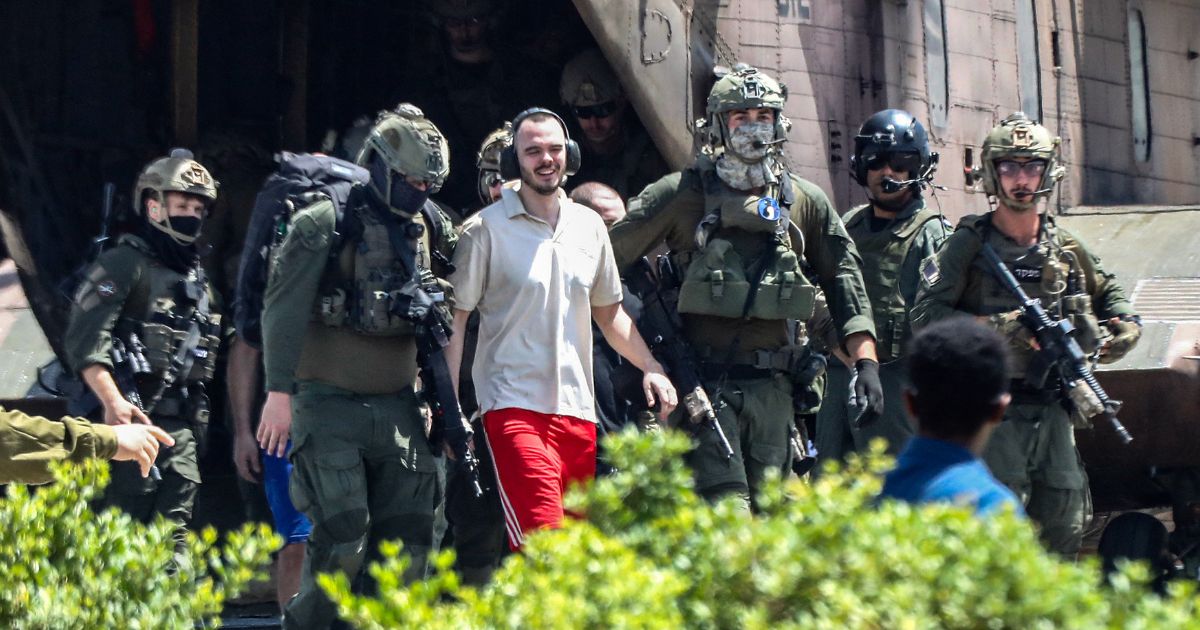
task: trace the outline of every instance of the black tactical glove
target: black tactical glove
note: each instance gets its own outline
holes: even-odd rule
[[[855,399],[853,404],[861,410],[853,422],[857,428],[867,425],[882,415],[884,408],[884,398],[882,386],[879,375],[879,365],[877,361],[871,359],[863,358],[855,362],[856,378],[854,389]]]

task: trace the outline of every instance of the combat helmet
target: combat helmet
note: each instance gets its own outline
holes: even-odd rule
[[[420,109],[410,103],[402,103],[393,110],[380,112],[355,161],[372,172],[370,187],[380,200],[386,200],[391,212],[410,218],[415,212],[396,207],[392,202],[393,181],[396,176],[415,178],[429,183],[429,194],[436,193],[442,186],[449,172],[449,151],[446,139],[437,127],[425,117]],[[386,173],[377,173],[371,166],[376,160],[386,167]]]
[[[867,174],[874,157],[897,153],[910,153],[920,156],[918,172],[908,174],[910,179],[930,179],[938,161],[938,154],[930,151],[927,130],[910,112],[898,109],[887,109],[875,113],[863,123],[854,139],[854,152],[850,159],[850,173],[854,180],[862,186],[867,186]],[[914,188],[919,190],[920,184],[912,184]]]
[[[728,138],[725,114],[733,110],[755,108],[769,108],[775,110],[775,126],[774,141],[783,142],[792,123],[782,114],[788,93],[787,86],[746,64],[739,63],[731,71],[721,68],[714,69],[718,78],[711,89],[706,103],[706,119],[697,122],[697,127],[707,145],[714,147],[726,145]]]
[[[620,83],[600,50],[594,48],[585,51],[571,59],[563,69],[560,84],[560,95],[564,103],[572,107],[588,107],[615,102],[623,93]]]
[[[506,122],[504,126],[493,131],[486,136],[477,154],[477,167],[479,171],[477,181],[477,191],[482,202],[490,204],[490,196],[489,192],[490,184],[488,180],[494,177],[500,177],[500,156],[503,149],[511,145],[513,141],[511,122]]]
[[[181,148],[174,148],[167,156],[152,160],[139,174],[135,183],[133,199],[135,214],[141,215],[146,201],[150,199],[158,201],[157,212],[145,214],[146,222],[163,232],[180,245],[188,245],[194,242],[198,235],[179,232],[172,227],[165,206],[165,192],[175,192],[196,195],[204,199],[206,207],[210,208],[216,200],[218,183],[206,168],[196,161],[191,151]]]
[[[1066,170],[1057,157],[1061,140],[1045,127],[1031,120],[1025,113],[1019,111],[1010,115],[990,131],[984,141],[981,152],[981,164],[974,169],[973,174],[980,180],[987,195],[1001,199],[1006,206],[1017,208],[1028,208],[1036,205],[1039,197],[1049,197],[1056,183],[1065,175]],[[1046,167],[1031,201],[1021,201],[1005,196],[994,164],[1007,158],[1022,158],[1041,159],[1046,161]]]

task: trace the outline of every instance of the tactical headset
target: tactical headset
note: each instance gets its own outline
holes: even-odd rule
[[[547,115],[553,117],[563,129],[565,138],[566,164],[566,175],[571,176],[577,172],[581,164],[581,157],[580,148],[577,142],[571,139],[567,126],[562,118],[551,110],[539,107],[533,107],[522,112],[515,117],[511,123],[513,142],[501,151],[499,164],[501,177],[506,180],[520,179],[520,169],[516,146],[516,140],[521,124],[527,119],[536,115]]]

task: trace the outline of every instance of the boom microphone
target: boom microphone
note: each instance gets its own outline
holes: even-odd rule
[[[888,194],[898,192],[907,187],[916,184],[920,184],[926,180],[924,178],[920,178],[898,181],[888,177],[884,177],[881,183],[881,187],[883,192]]]

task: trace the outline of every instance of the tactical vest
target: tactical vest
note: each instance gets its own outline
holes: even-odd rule
[[[315,314],[319,321],[329,326],[348,326],[357,333],[370,336],[388,336],[413,335],[415,331],[413,324],[398,307],[402,300],[401,289],[413,279],[413,270],[427,282],[431,277],[431,242],[433,230],[425,228],[430,222],[426,212],[418,213],[420,218],[405,226],[389,226],[365,204],[347,211],[354,213],[354,225],[348,229],[323,277]],[[405,232],[405,241],[413,245],[409,252],[396,252],[389,229],[400,230],[413,229],[422,232],[415,240]],[[410,265],[406,265],[401,256],[409,256]]]
[[[207,281],[200,267],[194,268],[184,275],[155,262],[144,242],[130,235],[124,235],[119,242],[147,254],[147,263],[141,269],[138,280],[131,290],[113,334],[127,341],[133,332],[144,347],[142,353],[149,368],[149,379],[162,380],[170,371],[177,384],[205,384],[214,377],[221,336],[220,315],[212,312]]]
[[[766,195],[758,196],[732,190],[722,184],[711,167],[699,171],[704,190],[706,217],[697,228],[699,250],[690,260],[680,286],[678,309],[680,313],[731,318],[774,320],[806,320],[812,316],[817,292],[804,274],[800,262],[804,252],[803,236],[790,220],[790,208],[794,200],[794,189],[789,174],[783,173],[779,184],[769,189]]]
[[[906,304],[901,291],[901,273],[904,262],[919,232],[929,221],[940,220],[940,215],[932,210],[922,207],[907,218],[902,219],[898,227],[891,225],[875,233],[870,230],[871,205],[864,205],[851,211],[845,218],[845,226],[855,243],[863,262],[861,270],[872,308],[876,334],[876,347],[880,362],[887,362],[903,356],[905,347],[912,334],[908,311],[912,305]]]
[[[1032,248],[1023,247],[1006,238],[991,226],[991,213],[982,216],[965,218],[958,228],[971,230],[983,241],[990,243],[1029,296],[1040,300],[1049,314],[1056,319],[1067,318],[1075,328],[1074,336],[1084,353],[1092,354],[1101,346],[1105,335],[1095,315],[1084,272],[1077,257],[1087,255],[1069,235],[1059,230],[1052,224],[1048,225],[1038,245]],[[989,315],[1012,311],[1020,306],[1012,294],[995,279],[985,259],[980,255],[975,258],[973,266],[979,281],[968,285],[973,294],[963,295],[963,302],[974,307],[970,310],[980,314]],[[1021,375],[1035,352],[1030,346],[1013,347],[1014,365],[1018,367]]]

